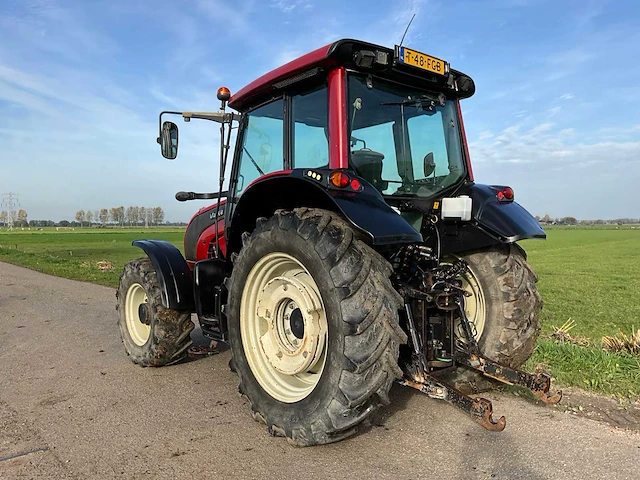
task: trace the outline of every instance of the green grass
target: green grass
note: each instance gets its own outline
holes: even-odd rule
[[[55,228],[38,231],[0,231],[0,260],[54,275],[114,287],[118,284],[120,272],[125,264],[134,259],[145,255],[143,251],[131,245],[132,240],[148,238],[167,240],[182,250],[183,228],[162,228],[148,229],[81,229],[56,231]],[[99,261],[106,261],[112,263],[113,269],[102,271],[96,266]]]
[[[570,318],[576,323],[569,333],[574,336],[584,336],[592,341],[593,346],[588,348],[570,344],[560,344],[542,337],[528,365],[530,369],[540,363],[563,385],[580,387],[602,393],[636,397],[640,395],[640,358],[629,355],[605,352],[600,347],[602,335],[615,335],[620,329],[628,334],[640,327],[640,229],[595,226],[588,228],[547,228],[547,241],[525,241],[521,244],[527,251],[529,261],[539,276],[538,288],[544,301],[542,313],[542,335],[551,335],[553,326],[559,327]]]
[[[551,373],[557,383],[561,385],[577,387],[610,395],[635,398],[640,396],[640,357],[628,355],[610,353],[596,347],[586,348],[567,343],[559,344],[554,341],[540,337],[534,354],[527,364],[527,368],[532,371],[538,366]]]
[[[602,335],[615,335],[620,329],[627,333],[640,327],[640,228],[605,226],[588,227],[547,227],[548,241],[526,241],[521,243],[528,253],[529,261],[539,275],[538,287],[544,300],[542,335],[548,335],[570,318],[576,323],[570,334],[589,338],[595,346],[587,348],[569,344],[559,344],[547,338],[542,337],[527,367],[531,369],[541,363],[562,385],[579,387],[603,393],[630,396],[640,396],[640,358],[632,356],[605,352],[599,347]],[[0,232],[0,260],[59,276],[116,287],[123,265],[133,259],[144,255],[142,251],[130,245],[133,240],[143,238],[163,239],[171,242],[182,250],[183,228],[133,229],[86,229]],[[114,270],[102,271],[95,265],[100,261],[109,261]]]

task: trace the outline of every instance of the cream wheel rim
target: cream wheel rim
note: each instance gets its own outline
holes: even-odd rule
[[[328,330],[326,312],[318,287],[307,269],[295,258],[285,253],[275,252],[262,257],[253,267],[247,278],[242,294],[240,309],[240,332],[243,349],[252,373],[262,388],[275,399],[287,403],[294,403],[307,397],[318,384],[325,366]]]
[[[471,295],[465,295],[465,313],[470,323],[476,342],[479,341],[484,331],[486,319],[486,300],[480,283],[474,272],[469,267],[461,277],[463,289]],[[466,343],[467,339],[460,319],[455,321],[455,334],[457,338]]]
[[[135,344],[142,347],[148,340],[151,332],[147,295],[142,285],[135,283],[129,287],[126,295],[125,308],[125,316],[126,324],[129,335]]]

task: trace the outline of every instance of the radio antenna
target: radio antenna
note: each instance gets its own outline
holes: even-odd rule
[[[401,47],[405,38],[406,35],[416,15],[415,13],[414,13],[405,30],[403,35],[399,46]]]

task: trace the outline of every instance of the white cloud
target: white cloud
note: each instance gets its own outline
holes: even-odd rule
[[[555,106],[548,110],[547,115],[548,117],[552,117],[557,115],[562,109],[562,107],[560,106]]]
[[[640,156],[640,140],[623,142],[603,141],[590,143],[586,141],[575,141],[575,132],[571,129],[555,131],[553,123],[544,123],[523,132],[520,126],[512,126],[505,129],[498,135],[494,137],[481,137],[478,141],[472,142],[470,146],[475,162],[496,164],[517,162],[531,164],[537,167],[545,166],[564,167],[569,175],[571,168],[584,164],[585,160],[591,160],[595,158],[602,162],[606,161],[614,170],[623,165],[635,163]],[[558,164],[553,158],[562,158],[562,163]]]
[[[535,214],[549,213],[553,216],[573,215],[579,218],[618,218],[622,216],[637,216],[637,202],[630,202],[629,192],[636,188],[635,183],[640,176],[640,136],[636,130],[634,137],[623,141],[589,140],[603,137],[599,134],[580,135],[572,129],[557,130],[553,124],[545,123],[534,128],[524,129],[520,126],[510,126],[497,135],[471,142],[470,147],[476,182],[511,185],[516,190],[516,200]]]
[[[295,11],[307,10],[312,8],[313,6],[311,2],[304,0],[275,0],[271,2],[270,7],[280,10],[282,13],[287,14],[291,13]]]

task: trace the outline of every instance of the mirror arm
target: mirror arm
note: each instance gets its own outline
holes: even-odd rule
[[[220,197],[228,197],[228,191],[224,191],[212,193],[202,193],[179,191],[175,195],[176,200],[182,202],[190,200],[207,200],[216,199]]]
[[[226,113],[222,111],[217,112],[180,112],[179,114],[183,116],[184,120],[188,122],[192,119],[201,119],[213,121],[219,123],[229,123],[235,120],[238,121],[242,118],[241,114],[230,113]]]
[[[187,123],[192,118],[209,120],[220,123],[225,122],[240,121],[242,117],[242,114],[219,112],[192,112],[170,111],[162,111],[159,115],[159,128],[158,132],[157,143],[161,145],[162,119],[163,115],[168,114],[173,114],[182,116]]]

